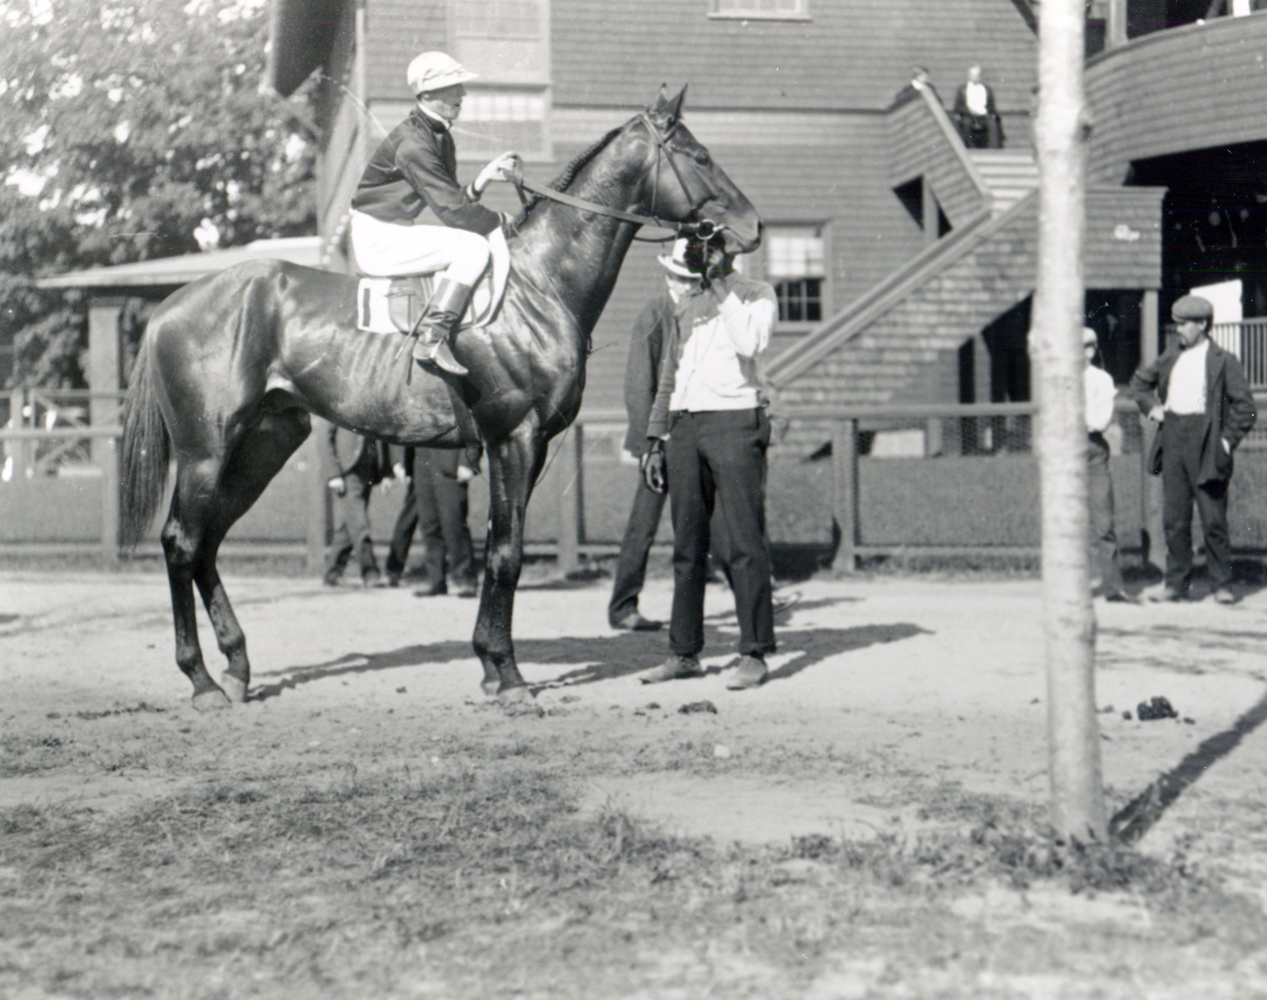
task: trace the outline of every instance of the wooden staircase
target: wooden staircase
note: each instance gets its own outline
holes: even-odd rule
[[[991,197],[990,212],[993,217],[999,217],[1030,192],[1038,187],[1039,179],[1037,165],[1032,152],[1026,149],[971,149],[969,155]]]

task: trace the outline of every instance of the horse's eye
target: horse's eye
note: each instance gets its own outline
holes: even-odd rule
[[[710,163],[710,156],[707,150],[700,150],[694,153],[694,158],[699,165],[706,166]]]

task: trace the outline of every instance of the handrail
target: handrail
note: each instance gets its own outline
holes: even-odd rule
[[[960,163],[974,185],[984,199],[990,198],[990,189],[964,144],[958,130],[954,125],[939,98],[935,97],[928,86],[916,88]]]

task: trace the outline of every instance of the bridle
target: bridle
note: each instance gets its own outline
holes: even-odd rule
[[[652,238],[652,242],[663,242],[678,235],[692,235],[707,241],[727,227],[705,218],[697,222],[680,222],[662,219],[655,214],[660,175],[661,159],[667,161],[694,212],[708,199],[703,198],[696,204],[684,176],[674,159],[673,153],[682,153],[671,145],[670,140],[681,121],[675,119],[669,128],[662,132],[648,114],[644,112],[638,115],[636,120],[645,126],[656,146],[655,174],[653,183],[651,213],[647,215],[628,212],[595,203],[522,179],[517,186],[521,203],[529,203],[523,191],[528,191],[541,197],[585,211],[633,223],[672,230],[673,236],[662,238]]]

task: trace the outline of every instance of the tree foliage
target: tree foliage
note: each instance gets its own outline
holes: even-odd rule
[[[61,386],[83,384],[78,357],[84,346],[83,296],[38,290],[32,279],[66,271],[200,250],[200,235],[218,234],[218,246],[238,245],[262,238],[315,233],[312,182],[314,151],[306,90],[288,101],[261,89],[265,60],[266,8],[261,0],[104,0],[0,0],[0,205],[0,344],[12,337],[16,352],[13,382]]]

